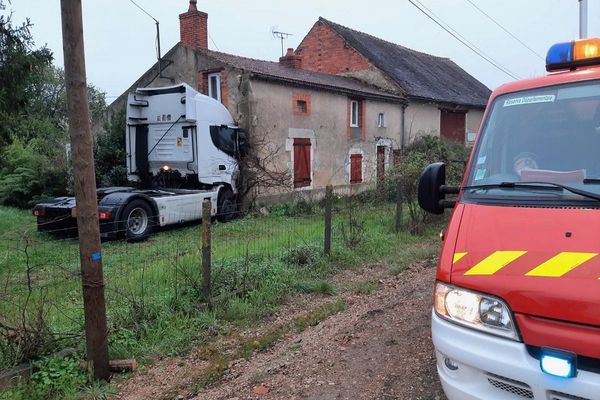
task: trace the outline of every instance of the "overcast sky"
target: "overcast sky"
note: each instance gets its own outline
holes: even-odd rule
[[[209,47],[214,50],[260,59],[277,60],[281,52],[280,42],[271,35],[272,28],[293,34],[284,45],[295,48],[320,16],[349,27],[410,48],[440,56],[448,57],[492,89],[512,79],[482,59],[430,20],[406,0],[303,0],[299,1],[271,0],[198,0],[198,9],[209,13]],[[83,15],[88,81],[105,91],[109,102],[125,90],[156,61],[154,22],[128,0],[83,0]],[[544,58],[550,44],[578,38],[578,0],[469,0]],[[468,0],[419,0],[433,13],[493,59],[519,77],[537,76],[544,73],[544,61],[519,43],[477,10]],[[11,0],[4,13],[12,10],[14,22],[23,22],[28,16],[34,25],[32,31],[37,46],[46,45],[54,52],[56,65],[63,66],[60,9],[60,0]],[[134,0],[160,21],[162,53],[166,52],[179,41],[179,14],[188,10],[188,0]],[[600,36],[600,0],[589,0],[589,36]]]

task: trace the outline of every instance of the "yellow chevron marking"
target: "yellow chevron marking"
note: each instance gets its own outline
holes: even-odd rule
[[[454,253],[453,260],[453,264],[455,264],[456,263],[466,255],[468,254],[466,252],[462,252],[460,253]]]
[[[559,277],[578,267],[578,266],[596,256],[598,253],[561,252],[525,274],[526,276],[547,277]]]
[[[496,251],[465,272],[465,275],[492,275],[510,263],[526,253],[526,251]]]

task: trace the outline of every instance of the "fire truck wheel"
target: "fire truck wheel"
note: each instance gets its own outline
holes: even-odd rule
[[[124,220],[125,237],[128,241],[133,242],[141,241],[150,236],[153,226],[153,215],[150,207],[144,200],[132,200],[125,208],[122,215]]]
[[[232,192],[228,189],[223,189],[220,193],[218,198],[217,207],[217,220],[221,222],[227,222],[232,220],[235,218],[237,210],[235,202],[235,197]]]

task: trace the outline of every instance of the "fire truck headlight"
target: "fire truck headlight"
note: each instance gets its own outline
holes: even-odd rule
[[[435,289],[434,307],[438,315],[452,322],[471,328],[515,340],[520,340],[514,325],[511,312],[509,308],[503,301],[498,298],[484,294],[437,282]]]

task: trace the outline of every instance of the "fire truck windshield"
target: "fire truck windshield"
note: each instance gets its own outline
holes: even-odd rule
[[[590,201],[590,198],[569,190],[546,190],[532,183],[549,183],[577,189],[593,194],[600,194],[600,80],[553,86],[501,95],[495,99],[489,111],[474,154],[466,183],[464,198],[505,201],[520,200],[550,202]]]

